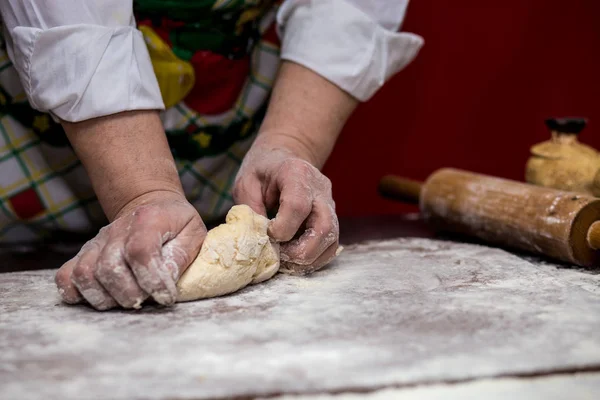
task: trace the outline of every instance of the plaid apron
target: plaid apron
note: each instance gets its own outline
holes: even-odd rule
[[[252,143],[262,119],[279,64],[279,44],[275,30],[277,2],[256,0],[135,0],[134,7],[137,23],[145,38],[166,108],[161,117],[186,196],[207,223],[221,219],[233,204],[231,188],[242,159]],[[91,235],[107,222],[84,170],[70,146],[61,126],[48,115],[31,108],[0,36],[0,243],[24,243],[51,242],[72,236]]]

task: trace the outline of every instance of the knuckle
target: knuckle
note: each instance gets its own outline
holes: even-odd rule
[[[93,242],[97,241],[94,239],[99,239],[101,238],[108,237],[109,236],[113,226],[114,225],[111,224],[104,226],[99,230],[97,235],[95,236],[97,237],[89,242]]]
[[[298,174],[306,174],[312,172],[312,166],[307,162],[303,160],[295,158],[289,158],[284,160],[281,164],[280,170],[285,173],[289,173],[290,172]]]
[[[71,268],[67,268],[67,265],[65,264],[58,270],[55,276],[55,282],[58,287],[62,287],[67,286],[70,281],[72,270]]]
[[[146,260],[148,257],[149,250],[147,245],[142,237],[138,235],[135,235],[130,237],[125,244],[124,251],[124,256],[127,261],[131,263],[135,263],[137,265],[143,265],[147,263]]]
[[[85,262],[80,261],[74,268],[70,278],[72,283],[79,287],[84,286],[88,286],[93,279],[94,279],[94,275],[93,271],[92,266]]]
[[[106,286],[110,286],[114,282],[118,282],[118,277],[119,275],[117,271],[117,267],[109,264],[105,262],[101,262],[94,271],[94,277],[101,283]]]
[[[296,161],[293,166],[295,170],[296,170],[301,174],[305,176],[311,176],[314,174],[314,170],[315,168],[309,163],[305,161],[301,160],[294,160]]]
[[[287,158],[283,160],[281,164],[281,170],[287,170],[291,168],[297,161],[296,159],[291,158]]]
[[[136,208],[135,209],[132,214],[133,217],[137,220],[143,220],[148,218],[152,218],[156,212],[156,206],[153,204],[144,204],[146,205],[141,205]]]
[[[305,214],[303,215],[309,214],[312,209],[312,203],[308,198],[304,199],[297,197],[291,197],[282,199],[282,203],[298,214]]]
[[[104,229],[108,229],[105,227],[101,229],[101,230],[96,237],[86,242],[82,247],[78,253],[76,257],[80,258],[81,257],[85,255],[85,254],[98,249],[99,248],[98,239],[100,236],[106,234],[101,232],[107,232],[105,231],[101,231]]]
[[[97,265],[96,271],[102,271],[110,269],[117,264],[122,258],[122,244],[113,242],[106,245],[103,249],[98,260]]]
[[[332,191],[332,183],[330,179],[327,176],[323,175],[321,181],[324,188],[328,193],[331,193]]]

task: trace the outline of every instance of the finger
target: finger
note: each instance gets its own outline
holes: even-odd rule
[[[139,309],[144,301],[148,296],[138,284],[132,272],[126,262],[123,253],[124,244],[126,237],[122,233],[119,237],[113,238],[106,244],[98,257],[97,266],[94,272],[94,276],[118,304],[124,308],[130,309],[131,308]]]
[[[200,218],[194,218],[189,222],[175,239],[170,240],[163,245],[162,250],[162,256],[165,266],[175,278],[176,281],[196,258],[205,239],[207,232],[206,227]]]
[[[164,262],[162,251],[163,244],[173,239],[178,235],[180,230],[188,224],[191,220],[183,221],[176,219],[185,213],[176,213],[173,219],[162,216],[160,208],[151,206],[141,208],[135,212],[129,236],[125,244],[124,257],[133,272],[140,287],[158,303],[164,305],[173,305],[176,299],[176,282],[178,278],[180,265],[175,264],[171,265]],[[192,213],[186,213],[193,216]],[[186,256],[186,260],[190,257]]]
[[[262,186],[260,181],[253,175],[249,177],[242,177],[238,180],[236,180],[232,194],[235,204],[244,204],[249,206],[252,210],[261,215],[265,216],[267,215],[264,201],[262,193]]]
[[[75,257],[64,264],[60,267],[55,276],[55,282],[62,300],[66,303],[71,304],[76,304],[82,302],[83,298],[71,280],[72,271],[76,265],[78,258]]]
[[[309,265],[314,263],[332,244],[337,242],[339,237],[339,223],[333,205],[323,200],[318,199],[314,202],[312,211],[306,223],[306,229],[300,237],[282,245],[281,250],[283,260],[303,265]]]
[[[117,303],[97,280],[94,275],[94,271],[99,256],[104,243],[103,239],[96,238],[84,246],[71,276],[71,280],[80,293],[90,305],[98,310],[106,310],[116,307]]]
[[[330,246],[313,264],[313,268],[311,272],[313,272],[321,269],[330,263],[340,254],[344,247],[340,245],[338,241]]]
[[[302,180],[294,179],[281,186],[279,202],[279,209],[275,218],[270,222],[268,234],[277,241],[282,242],[290,241],[296,234],[301,226],[310,214],[313,206],[313,197],[311,187]]]
[[[310,274],[322,268],[328,264],[339,254],[338,250],[341,249],[337,241],[324,251],[313,263],[309,264],[299,264],[294,262],[286,261],[282,261],[281,264],[280,271],[292,275],[305,275]]]

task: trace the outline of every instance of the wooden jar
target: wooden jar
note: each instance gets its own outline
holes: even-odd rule
[[[526,166],[525,180],[529,183],[541,186],[568,191],[575,191],[593,195],[600,190],[594,190],[595,177],[600,189],[600,175],[596,178],[597,173],[600,169],[600,155],[595,149],[578,141],[578,134],[585,128],[586,120],[581,118],[565,118],[561,119],[546,119],[546,124],[551,133],[551,139],[531,147],[531,155]]]

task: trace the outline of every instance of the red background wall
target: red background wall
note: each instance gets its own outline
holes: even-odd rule
[[[388,173],[423,179],[437,168],[451,166],[499,176],[522,180],[530,146],[550,137],[543,122],[548,116],[584,116],[590,119],[588,126],[581,135],[581,140],[600,149],[600,0],[412,0],[402,30],[419,34],[425,39],[425,44],[415,61],[397,75],[368,103],[362,104],[348,123],[325,170],[333,182],[338,212],[342,216],[398,213],[414,209],[379,198],[376,191],[379,178]]]

